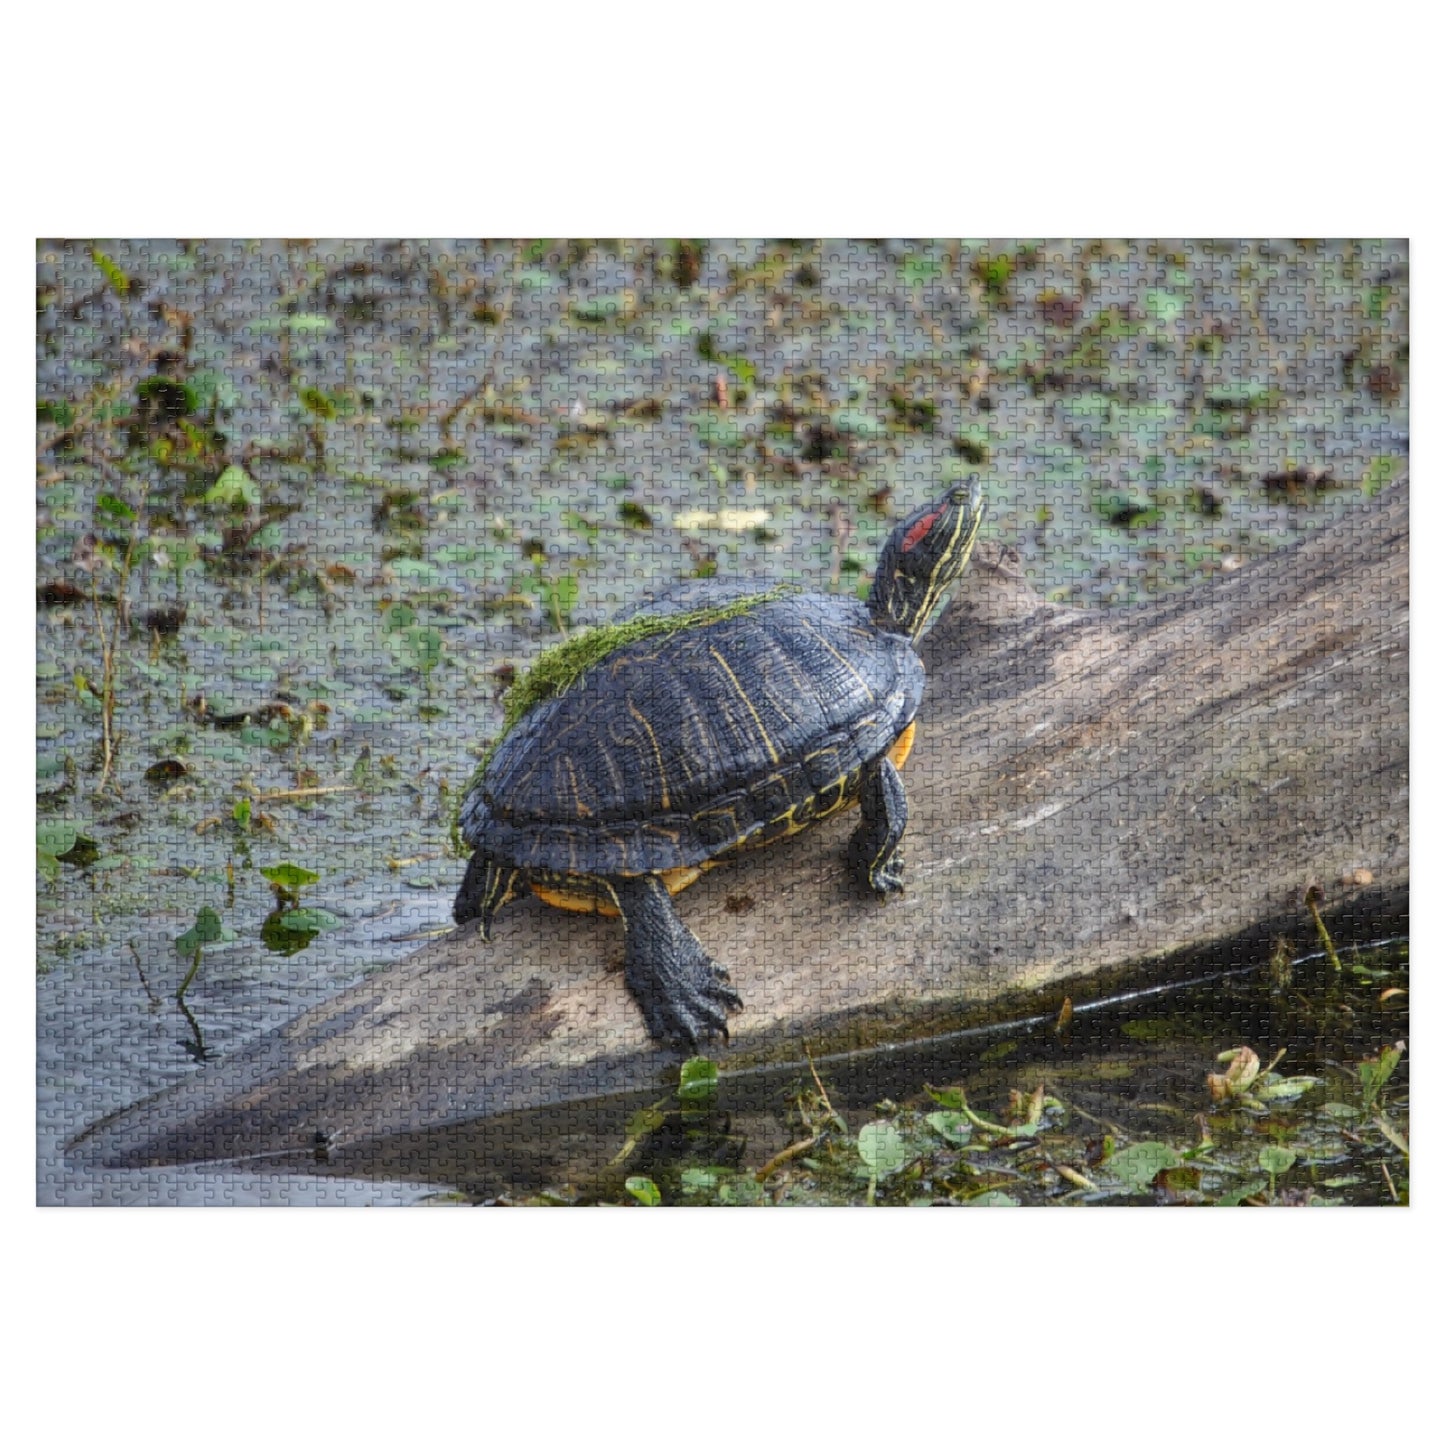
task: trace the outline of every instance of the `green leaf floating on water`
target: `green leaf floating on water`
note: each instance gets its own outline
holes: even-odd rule
[[[1373,1108],[1381,1091],[1393,1073],[1402,1056],[1402,1050],[1394,1047],[1383,1048],[1378,1058],[1361,1060],[1359,1068],[1365,1111]]]
[[[723,1181],[719,1184],[718,1197],[721,1203],[733,1205],[756,1205],[762,1200],[764,1192],[763,1186],[749,1175],[739,1175]]]
[[[1001,1190],[992,1189],[962,1202],[969,1207],[1019,1207],[1019,1201]]]
[[[719,1075],[717,1065],[707,1058],[695,1057],[684,1062],[680,1070],[680,1083],[676,1094],[679,1100],[685,1102],[700,1102],[711,1099],[716,1093]]]
[[[128,296],[131,286],[131,279],[110,256],[94,247],[91,252],[91,259],[114,292],[120,296]]]
[[[1375,457],[1367,466],[1361,480],[1361,490],[1366,497],[1373,497],[1393,480],[1400,470],[1400,459],[1392,456]]]
[[[628,1193],[642,1205],[651,1207],[661,1204],[661,1194],[656,1184],[647,1176],[631,1176],[625,1182],[625,1187]]]
[[[255,481],[239,465],[232,465],[225,468],[212,486],[203,496],[202,501],[223,503],[235,506],[257,505],[260,499],[259,489]]]
[[[403,642],[412,666],[423,673],[430,673],[439,663],[443,655],[444,641],[442,634],[436,627],[418,626],[405,629],[402,634]]]
[[[121,499],[111,494],[103,493],[98,497],[96,502],[97,510],[118,520],[127,521],[135,520],[136,511]]]
[[[197,913],[195,922],[191,928],[174,940],[177,953],[184,957],[190,958],[200,949],[209,944],[234,939],[235,933],[224,925],[218,913],[210,907],[202,907]]]
[[[297,394],[298,398],[307,411],[322,420],[333,420],[339,412],[336,400],[321,389],[314,387],[304,387]]]
[[[1104,1167],[1122,1181],[1135,1189],[1146,1189],[1161,1171],[1175,1168],[1183,1162],[1181,1156],[1170,1146],[1155,1141],[1146,1141],[1128,1147],[1110,1156]]]
[[[298,908],[286,911],[278,921],[281,927],[291,932],[308,933],[317,933],[340,927],[341,919],[326,910],[318,908]]]
[[[259,870],[264,878],[280,887],[293,890],[319,882],[319,874],[294,864],[283,863],[263,868]]]
[[[1322,1081],[1312,1076],[1302,1076],[1284,1077],[1268,1075],[1269,1081],[1258,1085],[1253,1091],[1256,1098],[1268,1101],[1286,1101],[1297,1098]]]
[[[1261,1148],[1258,1158],[1259,1166],[1272,1176],[1283,1174],[1293,1167],[1298,1157],[1295,1151],[1286,1147],[1274,1145],[1268,1145]]]
[[[36,842],[38,850],[57,858],[68,853],[75,844],[79,835],[79,829],[73,822],[63,819],[56,819],[38,823],[36,830]]]
[[[876,1179],[895,1173],[902,1167],[906,1156],[903,1140],[894,1124],[883,1122],[873,1122],[865,1126],[858,1132],[857,1149],[870,1176]]]
[[[973,1132],[972,1125],[963,1113],[951,1110],[930,1112],[926,1116],[927,1124],[948,1143],[958,1147],[969,1142]]]

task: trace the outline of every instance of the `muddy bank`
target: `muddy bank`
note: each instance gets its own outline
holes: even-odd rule
[[[1314,935],[1301,892],[1318,882],[1340,941],[1405,930],[1408,875],[1408,496],[1402,483],[1325,532],[1188,595],[1102,616],[1043,604],[997,550],[982,553],[923,649],[930,674],[916,748],[905,774],[910,800],[907,893],[886,906],[859,894],[844,866],[849,817],[709,875],[679,899],[683,919],[731,974],[747,1007],[732,1020],[732,1047],[712,1050],[729,1072],[936,1032],[1093,996],[1127,977],[1162,980],[1220,959],[1258,960],[1277,934],[1305,947]],[[562,914],[529,900],[500,915],[491,947],[463,929],[295,1020],[216,1069],[93,1127],[72,1148],[87,1163],[109,1167],[259,1156],[294,1169],[317,1157],[341,1171],[386,1154],[388,1170],[437,1176],[449,1155],[469,1178],[509,1179],[574,1157],[576,1141],[614,1130],[633,1090],[667,1088],[680,1055],[653,1047],[621,981],[622,936],[616,923]]]

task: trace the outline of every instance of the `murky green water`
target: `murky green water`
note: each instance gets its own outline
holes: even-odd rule
[[[197,1068],[445,927],[460,863],[447,834],[455,797],[496,725],[505,677],[565,627],[597,622],[648,582],[710,572],[776,576],[824,589],[862,586],[890,519],[951,478],[977,469],[990,490],[989,538],[1015,547],[1040,591],[1084,606],[1127,602],[1224,572],[1357,504],[1401,470],[1408,445],[1407,269],[1403,244],[714,243],[695,255],[667,245],[114,243],[39,247],[37,814],[52,856],[38,882],[42,1133],[56,1138]],[[299,898],[334,921],[305,947],[260,870],[285,863],[317,874]],[[230,935],[211,945],[180,1009],[173,998],[190,965],[174,947],[205,908]],[[106,641],[114,640],[115,766],[101,788]],[[128,546],[122,626],[114,605]]]

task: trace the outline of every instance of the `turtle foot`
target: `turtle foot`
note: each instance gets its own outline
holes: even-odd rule
[[[728,983],[728,973],[714,963],[678,916],[664,885],[654,874],[609,880],[626,928],[625,979],[642,1012],[648,1031],[655,1039],[693,1046],[713,1035],[728,1039],[727,1011],[743,1006],[739,995]]]
[[[700,968],[689,966],[685,972],[638,971],[629,966],[626,972],[627,982],[642,1011],[649,1032],[655,1039],[694,1046],[713,1036],[728,1040],[727,1011],[742,1007],[741,997],[726,982],[726,973],[715,967],[699,947]]]
[[[883,865],[869,870],[863,860],[854,860],[855,869],[866,878],[868,887],[883,900],[904,890],[904,861],[898,854],[894,853]]]
[[[862,883],[882,898],[901,891],[903,887],[903,861],[900,845],[907,823],[907,801],[901,780],[893,763],[885,755],[864,776],[860,799],[862,817],[849,842],[849,866]]]
[[[475,917],[481,917],[480,931],[483,941],[490,942],[492,919],[499,910],[515,897],[519,876],[517,870],[497,863],[479,849],[472,854],[453,906],[454,921],[460,925]]]

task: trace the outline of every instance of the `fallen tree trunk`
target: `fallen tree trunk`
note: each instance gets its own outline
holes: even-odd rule
[[[1315,934],[1302,894],[1314,882],[1341,943],[1406,929],[1408,878],[1408,507],[1404,484],[1299,544],[1196,591],[1129,610],[1094,615],[1044,604],[996,549],[979,557],[923,649],[930,676],[908,782],[907,892],[885,905],[860,894],[844,867],[847,816],[710,874],[678,900],[683,917],[744,996],[729,1048],[713,1050],[729,1073],[949,1030],[985,1019],[1031,1014],[1132,982],[1165,980],[1225,959],[1261,962],[1276,934],[1307,947]],[[667,1089],[680,1055],[652,1045],[621,979],[622,937],[616,922],[559,913],[532,900],[501,914],[490,947],[467,927],[307,1013],[215,1070],[93,1127],[72,1148],[87,1164],[111,1167],[266,1156],[294,1167],[326,1139],[335,1168],[387,1154],[389,1171],[513,1184],[543,1177],[563,1139],[618,1126],[636,1089]],[[470,1157],[446,1168],[465,1129]]]

